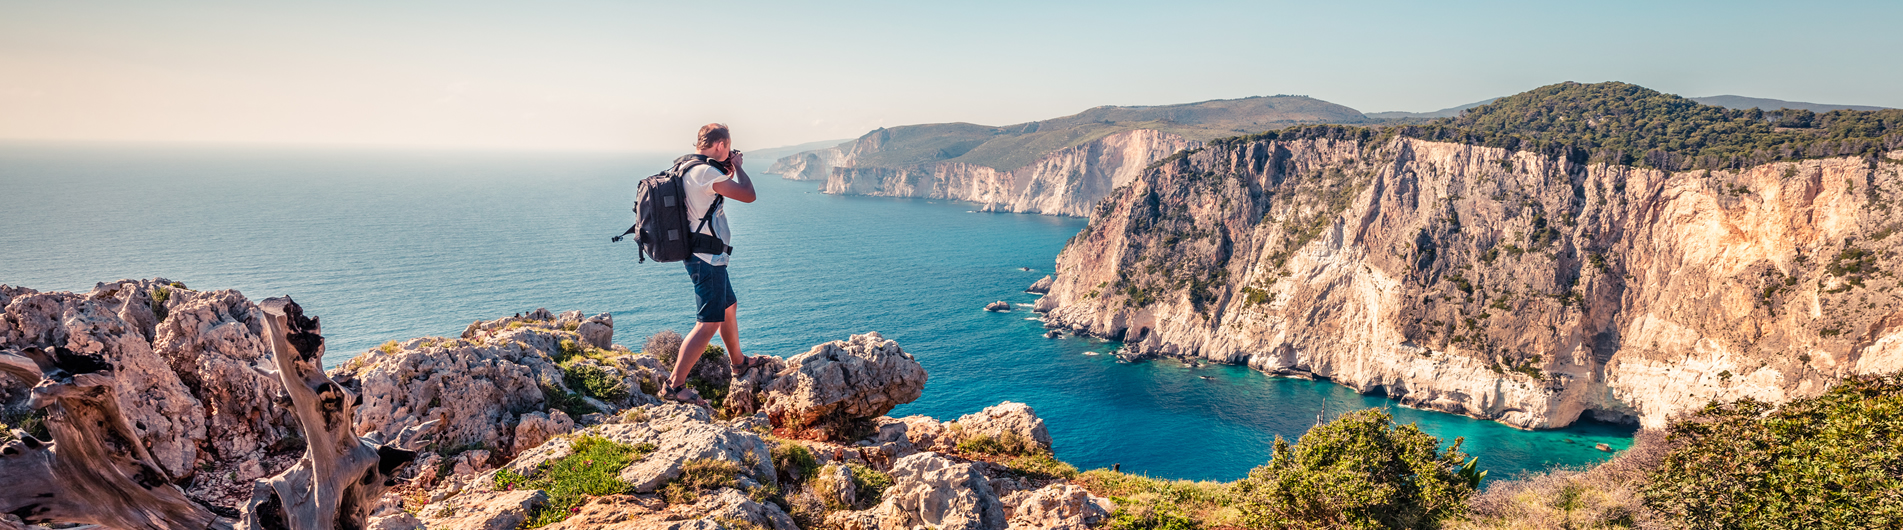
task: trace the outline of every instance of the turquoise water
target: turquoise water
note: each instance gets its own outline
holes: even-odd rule
[[[288,293],[324,321],[331,365],[387,340],[459,333],[471,321],[542,308],[614,314],[618,342],[638,346],[645,334],[692,324],[692,292],[680,264],[636,264],[633,245],[606,242],[628,225],[633,182],[664,165],[668,157],[558,154],[172,149],[12,144],[0,147],[0,186],[8,212],[0,217],[0,282],[46,290],[89,290],[95,281],[163,276],[200,289],[237,289],[254,299]],[[1030,403],[1048,423],[1060,458],[1086,469],[1122,464],[1122,470],[1172,478],[1232,480],[1268,460],[1274,437],[1298,438],[1317,418],[1369,407],[1389,407],[1394,415],[1446,440],[1459,435],[1494,478],[1553,465],[1580,465],[1605,459],[1592,444],[1629,445],[1631,428],[1589,422],[1559,431],[1526,432],[1464,417],[1409,409],[1332,384],[1270,377],[1234,366],[1191,367],[1172,361],[1123,364],[1106,354],[1118,344],[1092,339],[1045,339],[1028,309],[996,314],[980,310],[989,301],[1033,302],[1021,289],[1050,271],[1054,256],[1085,221],[1034,215],[975,213],[964,203],[823,195],[807,184],[763,176],[758,203],[730,206],[737,250],[731,271],[739,299],[743,346],[748,353],[791,356],[821,342],[877,330],[919,358],[931,376],[923,398],[892,412],[953,418],[1005,400]]]

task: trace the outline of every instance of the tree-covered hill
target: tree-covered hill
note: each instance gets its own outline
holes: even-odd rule
[[[1727,109],[1625,83],[1582,84],[1569,82],[1542,87],[1423,124],[1380,127],[1299,126],[1279,131],[1212,141],[1218,146],[1271,138],[1358,138],[1374,140],[1397,135],[1425,139],[1540,152],[1580,162],[1598,162],[1673,170],[1739,168],[1781,160],[1842,156],[1873,156],[1903,148],[1903,108],[1868,111],[1838,110],[1820,114],[1805,110]]]
[[[924,124],[881,128],[840,146],[844,150],[854,150],[855,167],[904,167],[941,162],[964,162],[1008,171],[1027,165],[1049,153],[1127,131],[1149,129],[1172,133],[1194,140],[1204,140],[1301,124],[1328,123],[1370,123],[1375,122],[1351,108],[1304,96],[1281,95],[1158,106],[1100,106],[1069,116],[998,127],[961,123]]]

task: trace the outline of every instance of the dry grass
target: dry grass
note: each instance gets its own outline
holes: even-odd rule
[[[1472,511],[1466,520],[1448,522],[1448,529],[1542,529],[1671,528],[1667,521],[1645,506],[1642,492],[1649,470],[1655,468],[1670,450],[1662,432],[1647,430],[1638,433],[1631,448],[1604,464],[1582,469],[1559,469],[1496,482],[1470,500]]]

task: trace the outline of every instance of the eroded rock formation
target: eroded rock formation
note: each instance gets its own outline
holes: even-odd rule
[[[898,405],[911,402],[921,395],[928,376],[921,365],[895,343],[873,332],[815,346],[809,351],[786,360],[786,367],[770,381],[763,383],[763,409],[776,427],[808,431],[828,439],[843,439],[853,429],[853,423],[882,415]]]
[[[262,335],[262,317],[255,305],[234,290],[194,291],[177,282],[157,279],[102,282],[88,293],[42,292],[22,287],[0,286],[0,305],[6,313],[0,320],[0,349],[63,348],[99,356],[114,367],[112,388],[122,412],[141,442],[171,478],[190,487],[193,496],[215,504],[234,505],[250,495],[250,481],[283,470],[299,451],[294,420],[273,399],[282,393],[281,384],[250,369],[269,358]],[[17,393],[9,401],[25,398]]]
[[[1130,354],[1208,358],[1280,374],[1324,378],[1415,406],[1488,418],[1525,428],[1560,427],[1587,415],[1660,427],[1670,415],[1715,399],[1753,397],[1775,402],[1815,393],[1840,376],[1903,369],[1903,302],[1894,273],[1903,222],[1903,151],[1874,159],[1844,158],[1775,163],[1741,170],[1668,172],[1622,166],[1580,164],[1524,152],[1402,138],[1366,144],[1346,139],[1265,140],[1203,150],[1143,175],[1099,205],[1089,226],[1060,255],[1053,289],[1037,306],[1056,325],[1127,340]]]

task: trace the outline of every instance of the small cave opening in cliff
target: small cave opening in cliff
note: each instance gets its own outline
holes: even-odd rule
[[[1595,422],[1625,426],[1626,425],[1635,426],[1640,424],[1638,416],[1628,413],[1617,411],[1594,409],[1587,409],[1580,414],[1579,422]]]

